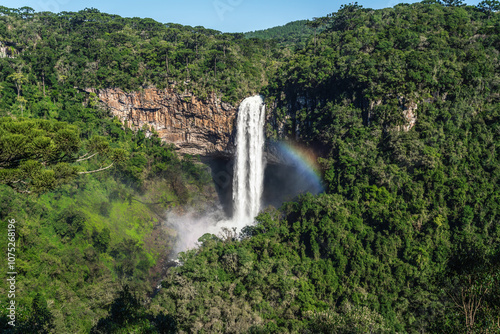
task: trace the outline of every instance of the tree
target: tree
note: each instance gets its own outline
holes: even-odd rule
[[[18,96],[16,99],[17,103],[18,103],[21,110],[21,117],[23,117],[23,115],[24,107],[27,102],[26,98],[25,98],[22,96]]]
[[[35,12],[36,11],[32,8],[27,6],[26,6],[19,8],[19,10],[18,11],[21,16],[22,19],[32,18]]]
[[[465,5],[463,4],[465,3],[461,0],[442,0],[441,3],[446,6],[449,7],[457,7]]]
[[[177,333],[176,320],[171,316],[160,313],[156,316],[147,313],[145,308],[135,294],[131,292],[130,286],[124,286],[113,302],[109,310],[108,317],[100,319],[98,323],[91,329],[90,333],[94,334],[107,333],[125,333],[136,332],[137,328],[142,328],[140,332],[153,333]]]
[[[53,189],[63,183],[68,182],[79,174],[87,174],[99,172],[109,169],[116,164],[120,164],[126,160],[128,155],[124,149],[118,148],[109,148],[109,143],[104,137],[96,136],[82,143],[79,137],[79,131],[75,126],[62,122],[43,120],[0,118],[0,182],[8,185],[21,193],[42,192]],[[78,171],[78,167],[73,164],[89,160],[100,154],[101,164],[107,164],[107,166],[88,171]],[[87,153],[79,157],[77,155],[82,146],[87,148]]]
[[[316,53],[316,45],[317,41],[316,40],[317,36],[318,28],[326,24],[327,20],[327,17],[321,17],[317,18],[314,18],[313,21],[308,21],[306,24],[314,29],[314,53]]]
[[[480,2],[479,2],[477,6],[478,9],[483,12],[487,14],[488,14],[488,18],[490,18],[492,13],[496,12],[500,10],[500,1],[496,0],[484,0]]]
[[[355,20],[356,16],[359,14],[363,7],[356,2],[353,3],[341,5],[340,9],[336,13],[332,13],[329,17],[329,21],[333,22],[332,28],[336,30],[351,30],[355,28],[358,24],[358,20]]]
[[[87,174],[99,172],[106,170],[112,167],[116,164],[120,164],[126,160],[128,156],[128,154],[125,150],[121,149],[111,149],[109,155],[108,155],[111,161],[111,162],[108,166],[99,168],[99,169],[88,171],[82,171],[78,173],[80,174]]]
[[[447,281],[445,285],[447,295],[450,299],[452,307],[458,311],[462,315],[467,333],[474,333],[478,328],[479,319],[487,319],[490,321],[482,321],[482,327],[496,328],[496,321],[500,320],[498,316],[499,307],[498,304],[498,288],[500,285],[500,262],[494,250],[483,244],[476,234],[471,233],[470,228],[466,227],[457,237],[457,243],[455,246],[455,250],[449,261],[449,271],[447,275]],[[469,225],[470,221],[464,224]]]
[[[96,250],[102,253],[106,252],[108,248],[110,240],[110,232],[109,228],[106,227],[100,232],[94,229],[92,236],[93,242],[93,244]]]
[[[463,316],[465,320],[465,326],[468,333],[473,333],[478,316],[485,306],[486,302],[485,300],[490,293],[495,283],[489,274],[469,273],[468,274],[456,276],[452,284],[453,287],[447,292],[449,298],[451,299],[453,307],[459,311]]]
[[[32,333],[43,333],[41,334],[51,333],[54,327],[54,318],[47,306],[47,303],[44,297],[38,292],[33,299],[32,304],[32,314],[28,321],[28,323],[26,326],[28,331]]]
[[[390,331],[385,323],[386,321],[381,315],[365,306],[365,307],[356,306],[346,301],[335,312],[331,311],[314,313],[309,311],[307,314],[312,321],[310,322],[309,329],[314,333],[389,333]]]
[[[46,84],[46,76],[53,70],[55,63],[56,58],[54,52],[51,48],[47,46],[43,46],[36,51],[35,57],[32,63],[32,65],[39,74],[42,80],[43,92],[44,98],[46,94],[45,90]]]
[[[165,54],[165,68],[167,80],[168,80],[169,74],[169,54],[172,49],[173,51],[173,46],[171,46],[169,42],[165,41],[160,41],[159,46],[159,54]]]
[[[17,93],[17,97],[19,98],[21,93],[22,87],[22,86],[28,82],[27,76],[20,72],[17,72],[10,74],[7,78],[13,81],[16,87]]]

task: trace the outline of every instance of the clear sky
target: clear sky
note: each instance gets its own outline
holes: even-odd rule
[[[328,14],[338,10],[342,4],[353,2],[349,0],[340,1],[336,0],[237,0],[113,0],[106,1],[90,0],[0,0],[0,5],[12,8],[27,6],[31,7],[37,11],[49,11],[53,12],[70,11],[78,11],[87,7],[97,8],[102,12],[119,15],[125,17],[149,17],[163,23],[171,22],[194,26],[201,26],[226,32],[244,32],[263,29],[285,24],[292,21],[303,19],[310,19]],[[390,7],[400,2],[412,3],[417,1],[391,0],[378,0],[372,1],[358,0],[359,5],[376,9]],[[467,0],[468,5],[475,5],[481,0]]]

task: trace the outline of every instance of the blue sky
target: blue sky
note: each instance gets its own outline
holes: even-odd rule
[[[338,10],[342,4],[349,3],[350,0],[339,1],[317,0],[189,0],[113,0],[109,1],[83,0],[0,0],[0,5],[12,8],[18,8],[24,6],[32,7],[37,11],[50,11],[54,12],[69,11],[76,11],[89,7],[97,8],[102,12],[128,17],[149,17],[163,23],[171,22],[194,26],[200,25],[209,28],[227,32],[243,32],[269,28],[275,26],[282,25],[292,21],[322,16]],[[391,7],[398,3],[404,2],[411,3],[416,1],[380,0],[371,1],[357,0],[363,7],[378,8]],[[468,0],[467,4],[476,5],[480,0]]]

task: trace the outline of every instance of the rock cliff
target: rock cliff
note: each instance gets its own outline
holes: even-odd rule
[[[121,122],[132,129],[145,128],[149,131],[154,129],[164,141],[175,145],[181,154],[185,154],[209,156],[230,156],[234,150],[234,142],[235,120],[237,113],[237,108],[221,101],[212,95],[207,101],[202,101],[191,94],[179,94],[171,89],[148,88],[141,91],[128,93],[118,88],[98,89],[86,89],[87,92],[96,94],[100,101],[110,108],[113,115],[119,118]]]

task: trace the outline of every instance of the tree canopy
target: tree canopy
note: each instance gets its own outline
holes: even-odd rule
[[[0,36],[7,53],[0,60],[0,227],[7,229],[9,218],[19,221],[17,248],[18,293],[17,328],[9,327],[6,309],[0,309],[0,326],[3,332],[120,333],[140,332],[309,333],[496,333],[500,327],[500,187],[499,28],[498,2],[485,0],[472,7],[457,1],[426,1],[373,11],[353,2],[323,17],[249,34],[225,34],[209,29],[101,13],[94,8],[58,14],[0,7]],[[207,167],[196,157],[179,157],[172,146],[162,142],[154,132],[132,131],[111,116],[85,88],[118,87],[130,91],[150,86],[169,87],[179,93],[190,91],[203,100],[214,94],[233,104],[258,91],[266,96],[267,114],[266,134],[271,139],[295,141],[318,154],[325,191],[318,195],[304,194],[277,208],[264,208],[255,224],[240,231],[224,230],[218,235],[207,234],[199,239],[200,248],[181,253],[177,267],[169,261],[176,233],[164,224],[166,210],[205,212],[205,206],[217,206],[217,193]]]

